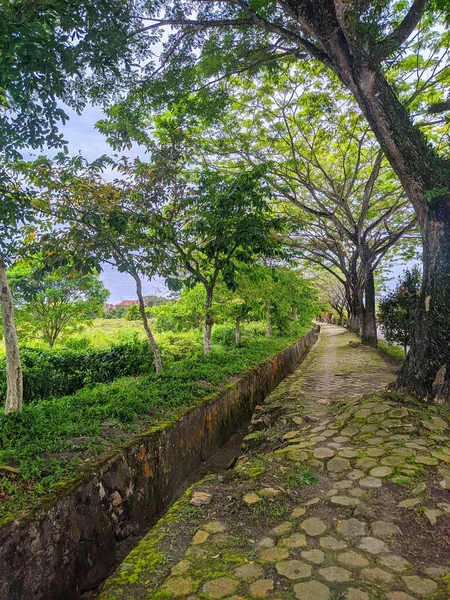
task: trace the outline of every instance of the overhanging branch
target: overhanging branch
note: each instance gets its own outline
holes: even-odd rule
[[[398,27],[389,35],[375,46],[373,56],[378,60],[382,60],[401,47],[401,46],[408,38],[417,26],[425,10],[428,0],[414,0],[414,1],[408,12]]]

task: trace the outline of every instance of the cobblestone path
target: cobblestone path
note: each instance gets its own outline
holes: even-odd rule
[[[318,343],[295,373],[285,379],[256,411],[240,458],[235,469],[208,477],[191,487],[121,564],[102,590],[101,600],[187,599],[192,600],[246,600],[264,598],[271,600],[448,600],[450,594],[450,447],[448,414],[440,407],[425,405],[383,388],[395,377],[393,371],[375,351],[356,344],[356,339],[338,327],[325,326]]]

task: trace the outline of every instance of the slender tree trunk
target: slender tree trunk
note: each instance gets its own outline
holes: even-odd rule
[[[211,310],[213,298],[213,289],[209,288],[206,288],[205,316],[204,327],[204,331],[203,346],[205,355],[210,355],[212,350],[211,345],[211,338],[213,323],[213,318],[211,314]]]
[[[9,287],[6,274],[6,267],[2,259],[0,259],[0,299],[6,354],[7,386],[7,392],[5,406],[5,413],[18,412],[22,411],[23,397],[23,379],[19,347],[17,333],[14,318],[14,310],[13,299]]]
[[[266,301],[265,304],[265,319],[266,337],[268,338],[272,337],[272,330],[270,318],[270,302]]]
[[[136,291],[139,302],[139,307],[140,313],[145,331],[153,353],[155,366],[155,372],[159,375],[162,371],[162,362],[159,348],[150,328],[147,315],[145,311],[145,304],[144,299],[142,293],[142,284],[139,276],[136,273],[132,275],[135,280],[136,286]]]
[[[439,215],[440,219],[426,219],[423,235],[423,280],[418,311],[411,338],[409,351],[398,378],[399,385],[408,389],[421,397],[435,393],[440,395],[439,388],[448,390],[450,378],[450,197]]]
[[[361,330],[360,319],[360,315],[353,312],[351,312],[349,320],[349,325],[348,327],[350,332],[359,335]]]
[[[237,316],[235,320],[235,342],[236,346],[240,346],[241,342],[241,320],[242,320],[241,316]]]
[[[362,332],[362,343],[377,348],[376,308],[375,305],[375,291],[374,276],[372,272],[366,277],[365,290],[365,301]]]
[[[292,317],[294,321],[298,321],[298,307],[294,306],[293,305],[292,312]]]

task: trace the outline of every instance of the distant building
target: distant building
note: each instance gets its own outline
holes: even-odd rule
[[[138,304],[138,300],[124,300],[114,305],[114,308],[125,307],[129,307],[135,304]]]
[[[132,306],[133,305],[138,304],[138,300],[124,300],[116,304],[106,304],[104,308],[105,312],[110,312],[119,308],[128,308]]]
[[[137,299],[133,300],[123,300],[116,304],[106,304],[104,308],[105,312],[110,312],[119,308],[128,308],[139,303]],[[164,303],[168,301],[168,298],[153,295],[149,295],[144,297],[144,302],[146,306],[157,306]]]

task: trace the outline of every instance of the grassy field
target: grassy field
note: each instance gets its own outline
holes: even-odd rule
[[[133,338],[144,339],[145,335],[144,329],[141,321],[129,321],[124,318],[118,319],[98,319],[94,320],[93,324],[78,334],[66,338],[62,340],[62,344],[69,345],[75,340],[85,340],[91,348],[105,348],[115,344],[127,343],[133,340]]]
[[[70,336],[62,337],[55,345],[55,349],[59,349],[67,347],[79,349],[96,348],[107,348],[114,344],[120,344],[130,342],[136,337],[139,339],[145,339],[145,333],[141,321],[129,321],[124,318],[118,319],[108,319],[98,318],[93,321],[92,325],[86,326],[83,330],[76,334]],[[28,347],[43,349],[47,349],[48,345],[40,341],[37,340],[33,341],[27,341],[24,345]],[[5,356],[5,349],[3,339],[0,342],[0,356]]]
[[[399,363],[403,362],[405,358],[405,353],[402,347],[390,344],[384,340],[378,340],[378,347],[380,351],[394,360]]]

